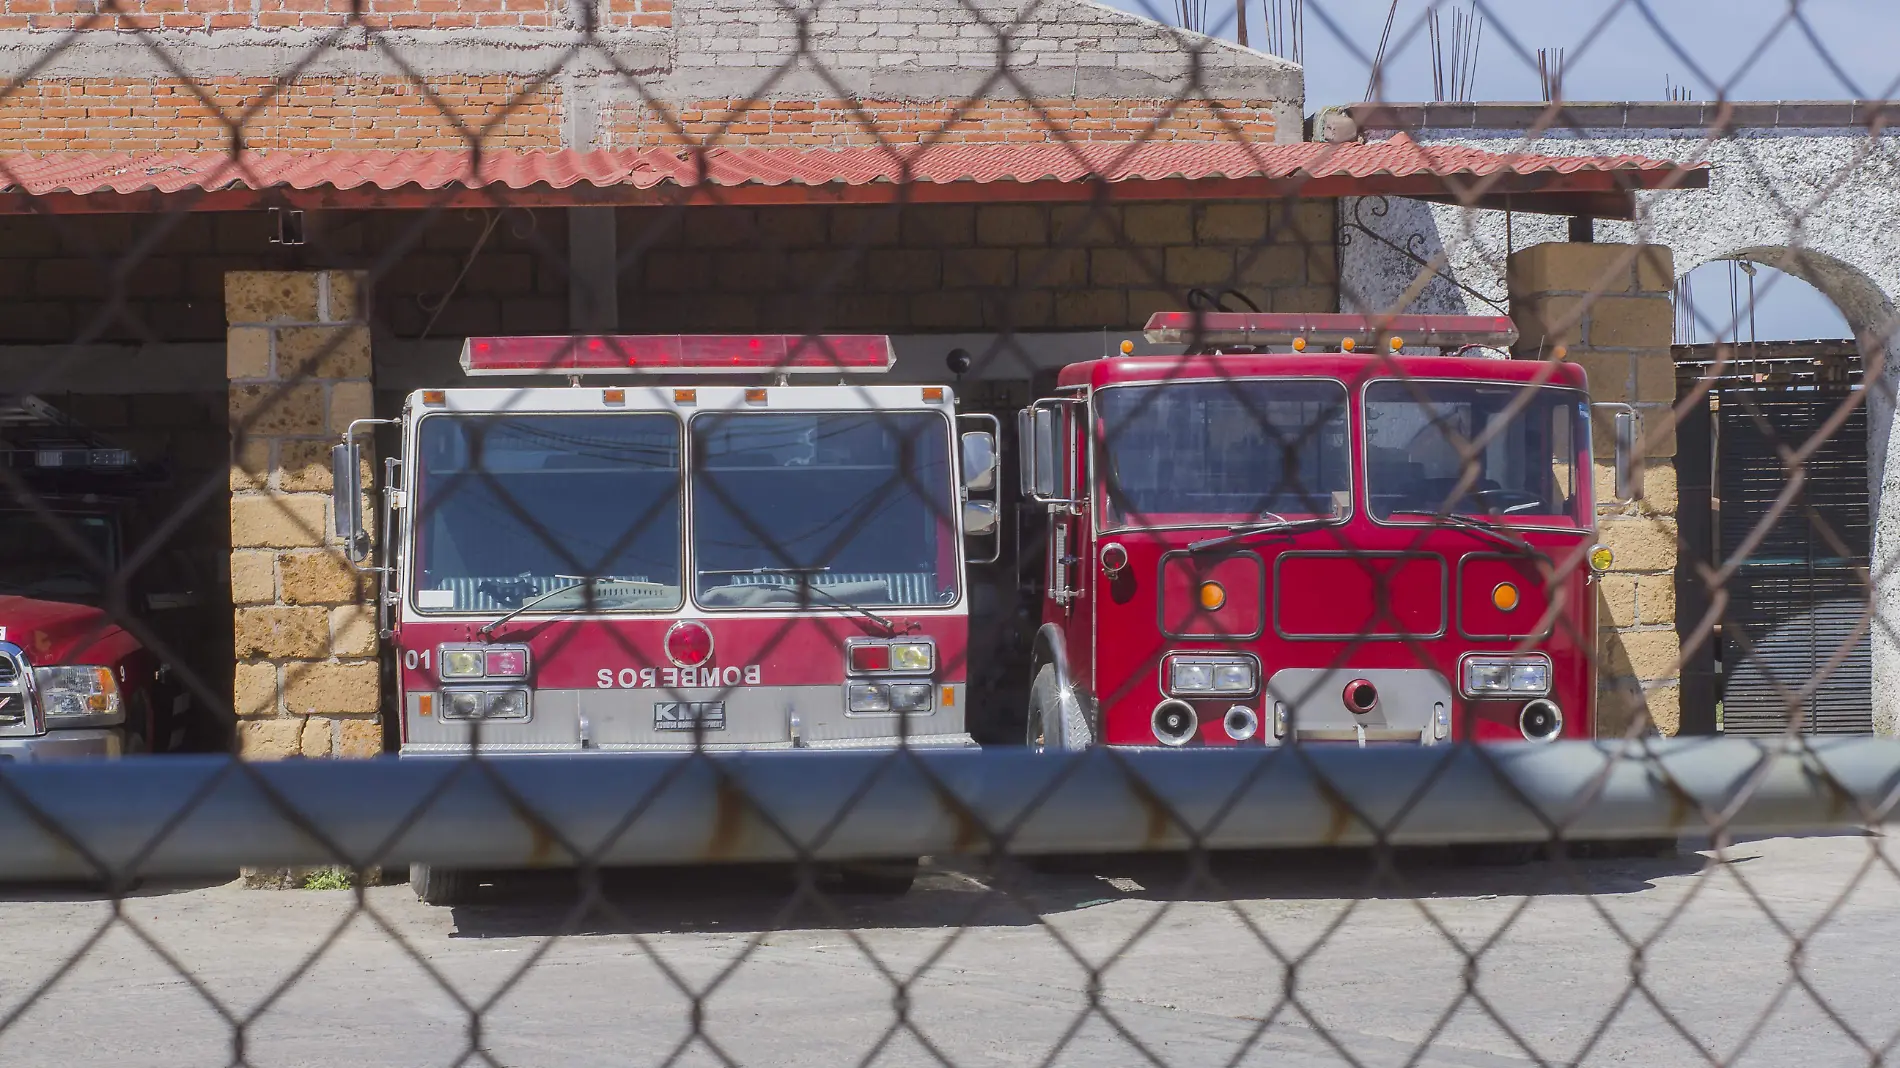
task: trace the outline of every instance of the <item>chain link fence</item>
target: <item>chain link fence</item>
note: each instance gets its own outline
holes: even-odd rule
[[[1322,31],[1360,59],[1368,101],[1314,109],[1292,63],[1088,4],[612,0],[561,10],[500,4],[19,9],[0,109],[0,264],[12,326],[0,327],[0,593],[0,1033],[9,1063],[1348,1063],[1886,1063],[1900,1031],[1882,987],[1896,789],[1883,477],[1892,390],[1885,103],[1566,103],[1563,71],[1639,37],[1696,66],[1647,5],[1615,5],[1565,53],[1525,46],[1486,5],[1389,15],[1375,45],[1323,2],[1256,8],[1254,33],[1295,57]],[[1755,310],[1801,282],[1833,302],[1852,338],[1757,341]],[[1544,104],[1470,103],[1473,84],[1505,68],[1544,87]],[[1716,315],[1684,278],[1710,262],[1742,263]],[[1405,104],[1395,74],[1424,50],[1443,101]],[[1767,34],[1835,46],[1796,2]],[[1186,3],[1151,15],[1228,33],[1227,12]]]

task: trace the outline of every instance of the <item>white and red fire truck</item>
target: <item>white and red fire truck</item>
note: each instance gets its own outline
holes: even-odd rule
[[[895,361],[885,336],[530,337],[469,339],[461,359],[469,376],[568,375],[568,385],[417,390],[396,420],[400,457],[385,462],[382,556],[384,635],[394,658],[402,755],[640,752],[967,745],[965,538],[994,538],[997,454],[994,427],[961,431],[949,387],[869,383]],[[337,533],[362,563],[372,540],[362,528],[359,423],[334,451]],[[417,871],[411,877],[426,900],[451,900],[468,889],[465,873]]]

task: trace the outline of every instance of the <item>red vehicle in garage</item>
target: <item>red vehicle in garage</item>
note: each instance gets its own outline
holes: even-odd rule
[[[1146,328],[1150,343],[1185,346],[1183,355],[1111,357],[1065,368],[1055,394],[1023,410],[1020,429],[1025,496],[1049,509],[1050,535],[1027,721],[1028,742],[1038,746],[1269,746],[1301,742],[1398,743],[1590,737],[1594,710],[1595,575],[1612,561],[1594,537],[1590,403],[1583,369],[1561,360],[1514,360],[1473,355],[1516,339],[1508,318],[1410,316],[1394,320],[1217,312],[1157,314]],[[1635,413],[1618,414],[1619,473],[1628,471]]]
[[[0,675],[0,763],[116,756],[126,751],[162,751],[178,744],[189,704],[160,660],[107,612],[107,585],[99,571],[117,572],[126,558],[128,527],[139,489],[152,477],[129,453],[98,439],[37,398],[15,396],[0,403],[0,460],[31,493],[31,500],[9,500],[0,507]],[[151,577],[167,567],[162,553],[129,583],[127,605],[142,613],[188,606],[196,599],[191,593],[153,591]]]

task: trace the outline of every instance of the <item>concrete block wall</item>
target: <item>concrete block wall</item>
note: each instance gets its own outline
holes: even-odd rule
[[[619,281],[622,328],[631,332],[717,330],[1029,331],[1059,329],[1138,329],[1154,311],[1183,309],[1189,288],[1238,289],[1265,310],[1323,312],[1337,307],[1333,201],[1143,203],[1104,206],[1030,204],[708,208],[679,213],[630,208],[619,215],[620,247],[642,249]]]
[[[1636,501],[1615,502],[1613,416],[1597,416],[1593,425],[1594,481],[1600,539],[1614,551],[1615,566],[1598,580],[1598,736],[1615,738],[1650,726],[1673,736],[1680,726],[1680,645],[1677,632],[1675,587],[1678,556],[1676,438],[1672,409],[1676,396],[1673,356],[1673,260],[1669,248],[1652,245],[1552,242],[1513,252],[1506,265],[1511,309],[1520,334],[1519,358],[1555,358],[1557,351],[1586,370],[1593,401],[1631,403],[1641,414],[1645,463],[1643,493]]]
[[[331,534],[329,449],[353,420],[372,416],[370,333],[364,316],[362,276],[346,272],[234,272],[226,280],[227,344],[231,438],[231,575],[236,660],[234,691],[238,752],[249,759],[373,755],[383,749],[372,578],[351,566]]]

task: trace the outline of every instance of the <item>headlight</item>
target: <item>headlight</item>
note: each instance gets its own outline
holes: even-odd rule
[[[438,674],[443,679],[481,678],[485,673],[484,652],[480,647],[453,647],[443,646],[438,649]]]
[[[1258,668],[1256,662],[1249,657],[1201,657],[1172,657],[1168,669],[1168,693],[1175,696],[1202,694],[1207,695],[1249,694],[1257,689]]]
[[[486,718],[492,720],[522,720],[528,718],[528,694],[526,690],[505,690],[503,691],[491,691],[486,694]]]
[[[927,712],[932,708],[932,682],[852,682],[847,685],[847,710],[853,713],[904,713]]]
[[[1547,694],[1551,686],[1551,663],[1544,656],[1475,656],[1465,659],[1462,674],[1463,691],[1466,697],[1535,697]]]
[[[929,672],[932,667],[932,647],[926,643],[893,643],[890,648],[890,668],[894,671],[917,672]]]
[[[469,690],[449,690],[442,693],[441,718],[445,720],[527,720],[530,713],[529,693],[525,688],[487,691]]]
[[[124,722],[124,712],[119,687],[110,668],[99,666],[55,666],[32,669],[40,706],[48,728],[93,727],[115,726]]]
[[[930,673],[934,668],[934,647],[930,642],[907,641],[858,641],[850,644],[848,654],[848,669],[855,674],[878,673]]]

